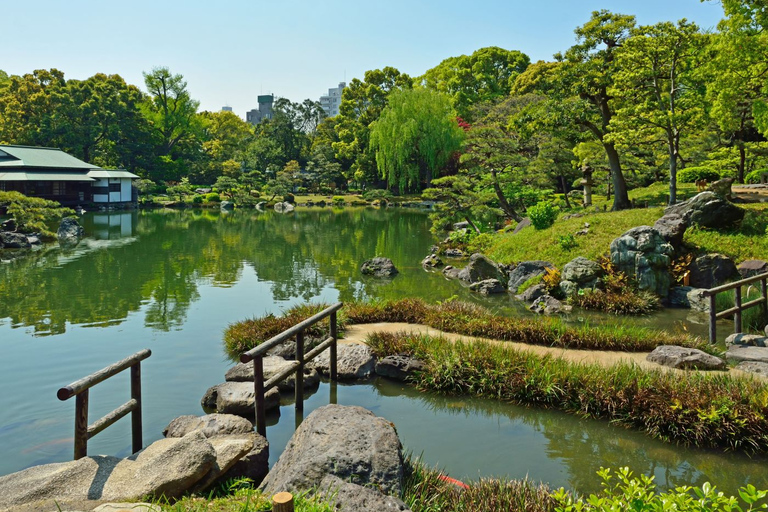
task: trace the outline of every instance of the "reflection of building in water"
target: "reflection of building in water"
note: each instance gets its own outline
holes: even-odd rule
[[[99,213],[94,213],[92,219],[93,227],[89,235],[96,239],[103,240],[116,239],[134,236],[135,219],[136,212],[101,212]]]

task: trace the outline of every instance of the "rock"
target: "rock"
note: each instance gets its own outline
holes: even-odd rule
[[[551,262],[536,260],[534,261],[525,261],[518,264],[509,274],[508,288],[511,293],[516,293],[519,287],[531,278],[544,274],[547,268],[556,268]]]
[[[452,227],[454,231],[456,231],[469,228],[469,222],[467,221],[461,221],[463,222],[458,222],[453,224]]]
[[[764,331],[767,337],[768,335],[768,324],[764,329]]]
[[[575,295],[580,290],[586,288],[594,288],[598,283],[604,272],[598,263],[583,257],[577,257],[565,265],[561,272],[561,278],[560,287],[564,294],[568,297]]]
[[[766,347],[767,337],[753,334],[739,333],[735,333],[728,336],[725,340],[726,346],[736,345],[741,346],[747,346]]]
[[[470,290],[479,293],[483,295],[489,295],[494,294],[505,293],[506,290],[501,282],[497,279],[488,279],[472,283],[469,287]]]
[[[743,361],[735,366],[735,369],[750,373],[753,373],[764,377],[768,377],[768,362],[747,361]]]
[[[17,227],[17,225],[14,219],[7,219],[7,220],[0,222],[0,231],[8,231],[12,232],[16,231]]]
[[[410,511],[406,504],[398,498],[386,495],[374,489],[343,480],[333,475],[325,475],[318,487],[318,493],[325,497],[334,505],[335,509],[341,512],[400,511]]]
[[[34,466],[23,471],[0,477],[0,508],[9,507],[51,499],[62,500],[81,500],[124,501],[137,500],[146,496],[178,497],[204,477],[216,463],[216,454],[214,448],[200,432],[194,432],[178,439],[162,439],[126,459],[107,456],[86,457],[70,462]]]
[[[482,254],[476,253],[471,256],[467,265],[458,274],[459,279],[470,284],[488,280],[495,280],[499,282],[506,281],[506,276],[499,268],[497,264]]]
[[[698,288],[709,289],[719,286],[739,276],[735,263],[729,258],[721,254],[714,253],[700,256],[693,261],[690,266],[689,282],[691,286]]]
[[[526,289],[522,294],[516,295],[517,299],[527,302],[532,302],[541,297],[548,294],[548,291],[545,285],[540,283],[532,286]]]
[[[4,232],[0,232],[0,247],[7,249],[26,249],[32,247],[26,235],[19,233],[3,231]]]
[[[367,260],[363,263],[360,269],[361,273],[365,275],[371,275],[375,277],[392,277],[398,274],[398,272],[393,263],[389,258],[379,257],[375,257],[375,258]]]
[[[353,481],[361,486],[378,488],[385,493],[398,495],[401,490],[403,474],[403,463],[400,442],[392,423],[360,407],[331,404],[317,409],[306,418],[295,432],[279,459],[260,486],[261,490],[269,496],[281,491],[294,492],[308,491],[318,487],[326,475],[333,475],[345,481]]]
[[[57,232],[57,237],[60,245],[69,247],[77,245],[84,234],[84,230],[75,218],[70,217],[62,219]]]
[[[563,312],[570,311],[571,306],[565,306],[560,301],[549,295],[543,295],[535,300],[529,309],[535,313],[548,315],[557,314]]]
[[[125,503],[109,503],[103,504],[93,509],[93,512],[162,512],[162,508],[158,505],[154,504],[144,503],[127,502]]]
[[[719,358],[697,349],[671,345],[657,346],[647,357],[646,360],[668,367],[680,369],[711,370],[726,370],[726,362]]]
[[[168,426],[163,430],[163,436],[167,438],[179,438],[191,432],[197,431],[202,432],[206,438],[225,435],[244,434],[253,432],[253,424],[248,420],[239,416],[228,414],[211,414],[201,416],[187,415],[178,417],[170,422]]]
[[[674,247],[678,247],[682,244],[684,235],[688,225],[681,215],[674,213],[670,213],[663,216],[656,221],[653,228],[657,230],[666,241]]]
[[[726,200],[731,201],[733,200],[732,185],[735,180],[734,178],[723,178],[710,184],[709,189],[716,194]]]
[[[752,361],[768,363],[768,348],[733,345],[726,351],[726,359],[730,361]]]
[[[710,191],[704,191],[688,200],[666,208],[664,214],[678,214],[688,225],[697,224],[704,227],[719,229],[733,226],[743,219],[745,211]]]
[[[525,228],[530,226],[532,224],[531,223],[530,219],[526,217],[521,220],[516,226],[513,231],[513,235],[518,233]]]
[[[229,369],[225,375],[225,380],[229,382],[253,382],[253,361],[246,363],[241,363]],[[267,381],[282,371],[293,362],[282,357],[274,356],[268,356],[263,358],[264,379]],[[319,373],[314,369],[305,366],[303,374],[303,382],[304,388],[312,388],[319,385],[320,377]],[[289,391],[295,389],[295,375],[293,374],[278,384],[278,389],[282,391]],[[295,342],[292,349],[295,353]]]
[[[737,268],[738,272],[742,278],[747,278],[766,273],[768,273],[768,262],[761,260],[746,260],[739,264]]]
[[[426,367],[424,362],[409,356],[403,355],[391,355],[377,361],[375,367],[375,374],[396,380],[403,381],[408,380],[411,375],[417,372],[423,371]]]
[[[220,203],[220,209],[226,211],[230,211],[234,210],[235,206],[233,202],[225,200]]]
[[[263,211],[267,204],[267,202],[265,201],[261,201],[257,203],[255,207],[256,209],[261,211],[262,209]]]
[[[610,255],[611,261],[620,270],[629,276],[635,276],[639,289],[651,291],[662,297],[666,297],[670,286],[669,268],[670,259],[673,249],[656,230],[648,226],[642,226],[631,229],[612,241],[610,247]]]
[[[687,286],[674,286],[669,291],[667,298],[667,305],[671,307],[690,308],[691,306],[688,295],[694,288]]]
[[[444,250],[444,255],[445,257],[454,258],[461,258],[465,257],[465,256],[464,252],[459,249],[451,248]]]
[[[27,241],[32,245],[41,245],[42,243],[41,238],[40,240],[39,235],[35,234],[30,234],[32,235],[27,235]]]
[[[254,386],[252,382],[224,382],[208,389],[202,399],[201,404],[204,409],[216,411],[221,414],[235,414],[249,418],[255,416],[255,410],[254,406],[255,398]],[[265,409],[267,410],[275,408],[279,406],[280,398],[278,388],[272,388],[265,395]]]
[[[704,295],[705,290],[698,288],[694,288],[687,293],[687,298],[691,309],[695,311],[704,312],[709,312],[710,308],[710,301],[709,297]]]
[[[444,268],[442,272],[445,277],[449,279],[458,279],[458,275],[461,270],[461,269],[449,265]]]
[[[196,493],[204,490],[223,477],[232,467],[252,450],[254,446],[254,440],[258,434],[254,433],[243,434],[223,436],[219,436],[208,439],[215,451],[216,457],[216,461],[214,465],[211,469],[201,480],[197,482],[191,490]]]
[[[274,205],[274,210],[278,212],[285,213],[291,212],[295,210],[295,206],[290,203],[286,202],[279,202]]]
[[[375,356],[368,345],[356,344],[337,344],[337,377],[341,380],[367,379],[374,373],[376,361]],[[309,365],[321,373],[326,376],[330,375],[330,349],[326,349],[313,360]]]
[[[421,263],[423,267],[430,268],[442,267],[444,264],[443,262],[437,254],[433,253],[423,259]]]

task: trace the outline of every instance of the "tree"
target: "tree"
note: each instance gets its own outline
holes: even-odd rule
[[[428,184],[446,164],[451,156],[459,149],[464,133],[457,123],[455,115],[447,98],[443,95],[427,89],[411,89],[393,92],[390,96],[388,104],[377,121],[372,125],[370,137],[371,147],[374,151],[378,170],[391,187],[397,186],[401,191],[419,189],[422,183]]]
[[[0,207],[5,207],[9,215],[16,225],[16,231],[24,233],[39,233],[46,238],[52,238],[56,235],[48,227],[50,223],[61,220],[65,215],[74,215],[74,211],[68,208],[62,208],[58,202],[28,196],[16,191],[0,192]]]
[[[446,59],[423,75],[420,80],[426,87],[449,95],[454,109],[463,120],[473,121],[472,107],[482,103],[492,103],[502,99],[509,95],[513,83],[517,76],[525,70],[530,63],[529,57],[519,51],[507,50],[497,47],[487,47],[476,50],[469,56],[463,55]]]
[[[162,143],[161,150],[161,155],[168,155],[183,138],[197,132],[199,126],[198,119],[196,115],[199,102],[191,98],[182,75],[173,75],[167,67],[156,67],[149,73],[143,73],[146,87],[150,97],[144,104],[144,113],[161,138]]]
[[[683,134],[700,126],[704,118],[704,85],[699,79],[698,68],[703,65],[703,52],[705,41],[697,26],[682,19],[677,26],[667,21],[651,26],[645,26],[638,28],[616,53],[617,70],[614,76],[614,82],[608,91],[618,106],[609,140],[630,144],[645,136],[662,141],[666,146],[668,154],[669,176],[669,205],[675,204],[677,188],[677,171],[681,162],[680,143]]]
[[[202,127],[202,148],[206,156],[192,174],[193,183],[208,184],[212,183],[219,177],[223,175],[238,178],[246,167],[246,153],[249,145],[255,138],[254,127],[231,112],[206,112],[198,114]]]
[[[425,189],[422,195],[425,199],[437,201],[434,212],[430,215],[432,222],[432,231],[436,234],[457,221],[466,221],[477,234],[482,233],[478,223],[497,218],[502,214],[498,210],[489,206],[493,195],[488,189],[478,188],[468,175],[455,175],[436,179],[431,182],[431,188]]]
[[[0,96],[0,142],[24,145],[41,146],[48,145],[44,131],[44,126],[52,114],[52,108],[50,96],[50,90],[65,87],[64,73],[56,69],[49,70],[36,70],[32,73],[21,76],[11,76]]]

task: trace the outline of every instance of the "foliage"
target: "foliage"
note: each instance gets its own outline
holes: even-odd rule
[[[547,267],[542,277],[542,281],[546,287],[548,292],[551,295],[559,295],[559,287],[561,279],[561,274],[558,268],[551,267]]]
[[[392,193],[388,190],[384,189],[370,189],[363,194],[363,198],[367,201],[381,200],[382,199],[389,200],[393,197]]]
[[[764,315],[761,306],[746,309],[742,313],[742,332],[747,332],[749,331],[763,335],[765,326],[768,325],[768,316]],[[716,308],[718,312],[735,307],[735,290],[730,290],[716,295]],[[762,297],[759,282],[746,287],[742,290],[742,304]]]
[[[720,179],[720,173],[708,167],[700,166],[695,167],[687,167],[678,171],[677,178],[680,183],[694,183],[700,180],[707,180],[709,183]]]
[[[695,226],[687,230],[684,237],[684,243],[696,248],[700,253],[720,253],[729,257],[738,263],[748,259],[764,259],[768,251],[768,237],[763,236],[768,225],[768,205],[761,203],[740,205],[747,210],[745,218],[738,227],[727,230],[715,230],[705,229]]]
[[[219,194],[215,192],[212,192],[205,195],[205,202],[212,203],[216,203],[221,202],[221,198]]]
[[[603,490],[599,493],[584,497],[575,498],[562,488],[553,494],[557,512],[576,512],[629,510],[657,512],[674,510],[679,511],[724,512],[761,510],[768,507],[763,501],[768,495],[768,491],[757,490],[751,483],[739,490],[739,498],[725,495],[708,482],[704,483],[701,488],[683,486],[661,493],[657,492],[653,476],[640,475],[635,477],[628,467],[618,468],[614,476],[609,469],[603,468],[597,473],[602,479]]]
[[[575,237],[572,233],[568,233],[563,235],[558,235],[556,239],[559,246],[563,251],[569,251],[578,247],[578,244]]]
[[[551,227],[554,223],[558,214],[558,209],[549,201],[538,202],[535,206],[528,207],[527,214],[536,230],[542,230]]]
[[[586,309],[598,310],[616,314],[629,315],[647,314],[657,309],[661,306],[659,298],[653,293],[638,289],[635,281],[622,272],[606,256],[602,256],[597,260],[604,272],[599,288],[593,289],[583,289],[571,299],[574,305]]]
[[[60,203],[39,198],[28,197],[19,192],[13,191],[8,192],[0,191],[0,207],[7,207],[7,214],[15,221],[17,231],[23,233],[40,233],[43,237],[52,238],[56,235],[48,228],[52,223],[61,220],[64,216],[74,215],[74,211],[68,208],[61,208]]]
[[[432,222],[432,232],[436,234],[448,228],[454,223],[461,221],[466,221],[475,233],[481,233],[481,225],[494,223],[501,216],[501,212],[489,206],[491,193],[478,191],[469,176],[462,175],[442,177],[432,181],[431,188],[425,189],[422,195],[424,199],[438,201],[430,218]]]
[[[744,182],[750,184],[759,184],[763,182],[763,176],[768,174],[768,169],[759,169],[750,172],[746,176]]]

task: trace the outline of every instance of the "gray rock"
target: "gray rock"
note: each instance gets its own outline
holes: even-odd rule
[[[246,363],[241,363],[229,369],[225,375],[225,380],[229,382],[253,382],[253,361]],[[282,371],[293,362],[282,357],[274,356],[268,356],[263,358],[264,379],[267,381]],[[320,377],[319,373],[314,369],[305,366],[303,374],[303,384],[305,389],[319,386]],[[278,389],[282,391],[289,391],[295,389],[295,375],[292,374],[278,384]],[[295,353],[295,342],[292,349]]]
[[[23,471],[0,477],[0,509],[51,499],[62,500],[83,500],[122,501],[137,500],[146,496],[165,496],[169,498],[177,497],[201,480],[216,464],[216,454],[214,448],[201,432],[194,432],[178,439],[164,439],[157,441],[142,451],[126,459],[107,456],[86,457],[70,462],[34,466]]]
[[[461,269],[449,265],[444,268],[442,272],[445,277],[449,279],[458,279],[458,275],[461,270]]]
[[[709,189],[717,195],[724,199],[728,201],[733,201],[732,185],[735,180],[734,178],[723,178],[710,184]]]
[[[678,247],[682,244],[685,232],[689,224],[684,220],[682,216],[676,213],[670,213],[663,216],[656,221],[653,228],[657,230],[664,239],[674,247]]]
[[[453,224],[452,227],[454,231],[456,231],[469,228],[469,222],[467,221],[461,221],[463,222],[458,222]]]
[[[333,475],[345,481],[351,481],[367,487],[376,487],[385,493],[398,495],[401,490],[403,474],[403,463],[400,442],[392,423],[360,407],[352,406],[328,405],[315,410],[309,415],[295,432],[279,459],[260,486],[261,490],[268,495],[283,491],[290,492],[308,491],[318,487],[326,475]]]
[[[519,287],[531,278],[544,274],[547,268],[556,268],[552,263],[545,261],[535,260],[533,261],[525,261],[518,264],[509,274],[508,288],[512,293],[516,293]]]
[[[545,285],[540,283],[532,286],[526,289],[522,294],[516,295],[517,299],[527,302],[532,302],[541,297],[548,294],[548,291]]]
[[[295,209],[294,205],[290,203],[286,202],[279,202],[274,205],[274,210],[278,212],[284,213],[288,213],[294,211]]]
[[[219,436],[208,439],[214,449],[216,456],[216,462],[207,474],[192,487],[191,492],[199,492],[204,490],[222,478],[232,467],[252,450],[254,446],[254,440],[258,434],[251,433],[249,434],[239,434],[235,435]]]
[[[400,511],[411,512],[404,502],[398,498],[386,495],[372,488],[362,486],[352,482],[345,481],[333,475],[326,475],[319,484],[318,493],[325,497],[341,512]]]
[[[375,356],[368,345],[356,344],[337,344],[337,379],[344,380],[367,379],[374,373],[376,361]],[[330,349],[326,349],[313,360],[309,365],[317,370],[321,373],[326,376],[330,375]]]
[[[519,233],[519,232],[527,227],[531,226],[531,222],[529,218],[526,217],[521,220],[516,226],[513,231],[512,235]]]
[[[202,399],[201,404],[205,410],[212,410],[222,414],[232,414],[239,415],[249,418],[255,416],[255,394],[253,382],[224,382],[208,389]],[[278,407],[280,400],[279,392],[277,388],[272,388],[265,395],[265,409],[269,410]]]
[[[600,279],[604,274],[603,270],[598,263],[583,257],[577,257],[565,265],[561,272],[561,278],[560,287],[564,294],[568,297],[575,295],[580,290],[586,288],[593,288],[598,284]]]
[[[168,426],[163,430],[163,436],[169,438],[179,438],[191,432],[198,431],[202,432],[206,438],[225,435],[244,434],[253,432],[254,426],[249,420],[240,416],[228,414],[211,414],[201,416],[187,415],[178,417],[170,422]]]
[[[698,288],[694,288],[687,293],[687,298],[691,309],[695,311],[704,312],[709,312],[710,308],[710,301],[709,297],[704,295],[705,290]]]
[[[361,266],[360,270],[363,275],[371,275],[375,277],[392,277],[398,274],[398,272],[393,263],[389,258],[377,257],[365,261]]]
[[[103,504],[93,509],[93,512],[162,512],[162,509],[159,505],[146,503],[125,502],[123,503],[109,503]]]
[[[726,359],[730,361],[753,361],[757,362],[768,363],[768,348],[733,345],[726,351]]]
[[[2,231],[0,234],[0,247],[7,249],[26,249],[31,247],[31,243],[29,241],[27,236],[21,233]]]
[[[768,342],[768,338],[764,336],[752,334],[740,333],[735,333],[728,336],[725,340],[726,346],[736,345],[745,346],[766,347],[766,342]]]
[[[229,211],[234,210],[235,206],[234,202],[224,200],[220,204],[220,209],[222,210]]]
[[[375,366],[375,373],[378,375],[401,381],[406,381],[416,372],[423,371],[426,367],[423,361],[404,355],[391,355],[378,360]]]
[[[444,250],[444,256],[451,258],[461,258],[465,257],[465,256],[464,252],[459,249],[451,248]]]
[[[57,237],[60,245],[69,247],[77,245],[84,234],[84,230],[75,218],[70,217],[62,219],[57,232]]]
[[[704,191],[688,200],[666,208],[664,214],[678,214],[688,225],[697,224],[704,227],[719,229],[733,226],[743,219],[745,211],[710,191]]]
[[[570,311],[572,306],[567,306],[550,295],[543,295],[534,301],[533,304],[528,308],[535,313],[550,315]]]
[[[641,226],[629,230],[611,242],[610,249],[611,262],[627,275],[635,277],[640,289],[651,291],[662,297],[666,297],[670,286],[669,267],[670,259],[673,249],[656,230],[648,226]]]
[[[479,253],[476,253],[471,256],[467,265],[458,274],[459,279],[470,284],[492,279],[500,282],[506,281],[506,277],[497,264],[485,256]]]
[[[768,377],[768,362],[743,361],[735,366],[735,369],[750,373],[754,373],[763,377]]]
[[[768,273],[768,262],[761,260],[746,260],[738,265],[737,269],[739,273],[742,278],[746,278],[761,274]]]
[[[472,283],[469,287],[470,290],[479,293],[483,295],[489,295],[494,294],[505,293],[506,290],[501,282],[497,279],[488,279]]]
[[[42,242],[38,235],[34,234],[30,235],[27,235],[27,240],[30,244],[31,245],[40,245],[43,243]]]
[[[721,285],[738,277],[739,273],[733,260],[721,254],[714,253],[712,254],[706,254],[698,257],[691,263],[690,268],[689,281],[691,286],[698,288],[710,289]]]
[[[442,267],[444,264],[441,258],[437,254],[433,253],[423,259],[421,263],[423,267],[431,268]]]
[[[687,286],[674,286],[669,291],[667,298],[667,303],[670,307],[689,308],[691,307],[690,301],[688,295],[694,288]]]
[[[657,346],[647,357],[646,360],[668,367],[680,369],[713,370],[722,370],[726,369],[726,362],[719,358],[697,349],[671,345]]]

